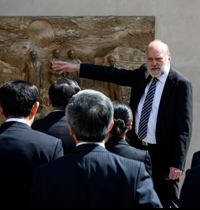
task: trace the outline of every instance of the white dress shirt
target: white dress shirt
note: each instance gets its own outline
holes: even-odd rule
[[[155,133],[156,129],[157,117],[159,106],[162,94],[167,77],[169,72],[170,66],[169,67],[162,75],[158,77],[158,80],[156,84],[156,89],[152,106],[152,110],[151,111],[147,128],[147,136],[142,140],[144,141],[152,144],[156,144],[156,138]],[[149,83],[148,83],[142,96],[138,105],[137,109],[135,113],[135,131],[137,135],[138,133],[138,129],[141,113],[145,98],[148,91],[150,85],[153,79],[154,78],[152,78]]]

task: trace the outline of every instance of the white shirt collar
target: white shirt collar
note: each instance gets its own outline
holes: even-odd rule
[[[64,111],[66,110],[54,110],[51,112],[55,112]]]
[[[77,144],[76,143],[76,147],[84,144],[95,144],[100,146],[105,147],[105,145],[103,143],[99,142],[81,142]]]
[[[20,122],[26,124],[30,126],[30,125],[26,120],[19,118],[10,118],[5,121],[6,122]]]
[[[158,77],[159,81],[163,83],[164,84],[167,78],[167,77],[169,73],[170,67],[170,65],[162,75]]]

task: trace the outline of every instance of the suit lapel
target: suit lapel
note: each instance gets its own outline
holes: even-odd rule
[[[167,104],[168,99],[170,98],[171,92],[173,89],[173,87],[175,83],[173,81],[174,75],[174,71],[171,67],[170,70],[164,87],[162,95],[160,102],[158,113],[157,120],[157,126],[160,123],[162,116],[164,112],[165,108]]]
[[[135,98],[135,102],[132,104],[129,105],[132,107],[133,107],[132,109],[134,114],[138,106],[140,100],[143,94],[147,84],[148,84],[152,77],[149,75],[146,79],[145,76],[145,72],[143,75],[143,78],[139,80],[138,79],[139,84],[136,84],[138,88],[137,89],[137,93],[135,93],[133,94]]]

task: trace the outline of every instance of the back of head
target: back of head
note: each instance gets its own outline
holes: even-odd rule
[[[67,77],[60,77],[54,82],[52,84],[49,89],[49,91],[48,93],[52,103],[53,107],[58,107],[65,108],[69,101],[72,96],[81,90],[76,81],[73,80]]]
[[[112,103],[109,98],[102,93],[98,91],[90,90],[83,90],[73,96],[66,108],[66,114],[69,123],[76,136],[77,140],[94,142],[95,141],[101,141],[105,139],[113,118],[113,108]]]
[[[39,94],[38,90],[36,86],[28,82],[21,80],[14,80],[16,81],[11,81],[4,84],[0,89],[0,103],[3,109],[3,110],[5,117],[11,116],[16,117],[26,117],[30,115],[33,106],[38,100],[39,102]]]
[[[113,102],[114,116],[114,124],[110,133],[117,136],[123,135],[128,128],[129,128],[131,123],[132,123],[133,119],[132,111],[130,107],[124,103],[122,102],[115,101]]]

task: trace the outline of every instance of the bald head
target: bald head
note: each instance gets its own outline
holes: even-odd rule
[[[154,77],[158,77],[162,75],[169,67],[171,58],[171,54],[170,54],[168,46],[163,42],[159,40],[153,40],[148,46],[146,51],[146,55],[147,67],[150,74]]]
[[[149,44],[146,51],[146,53],[148,49],[151,48],[163,49],[164,50],[166,55],[168,56],[170,53],[168,46],[168,45],[161,41],[157,39],[153,41],[149,43]]]

